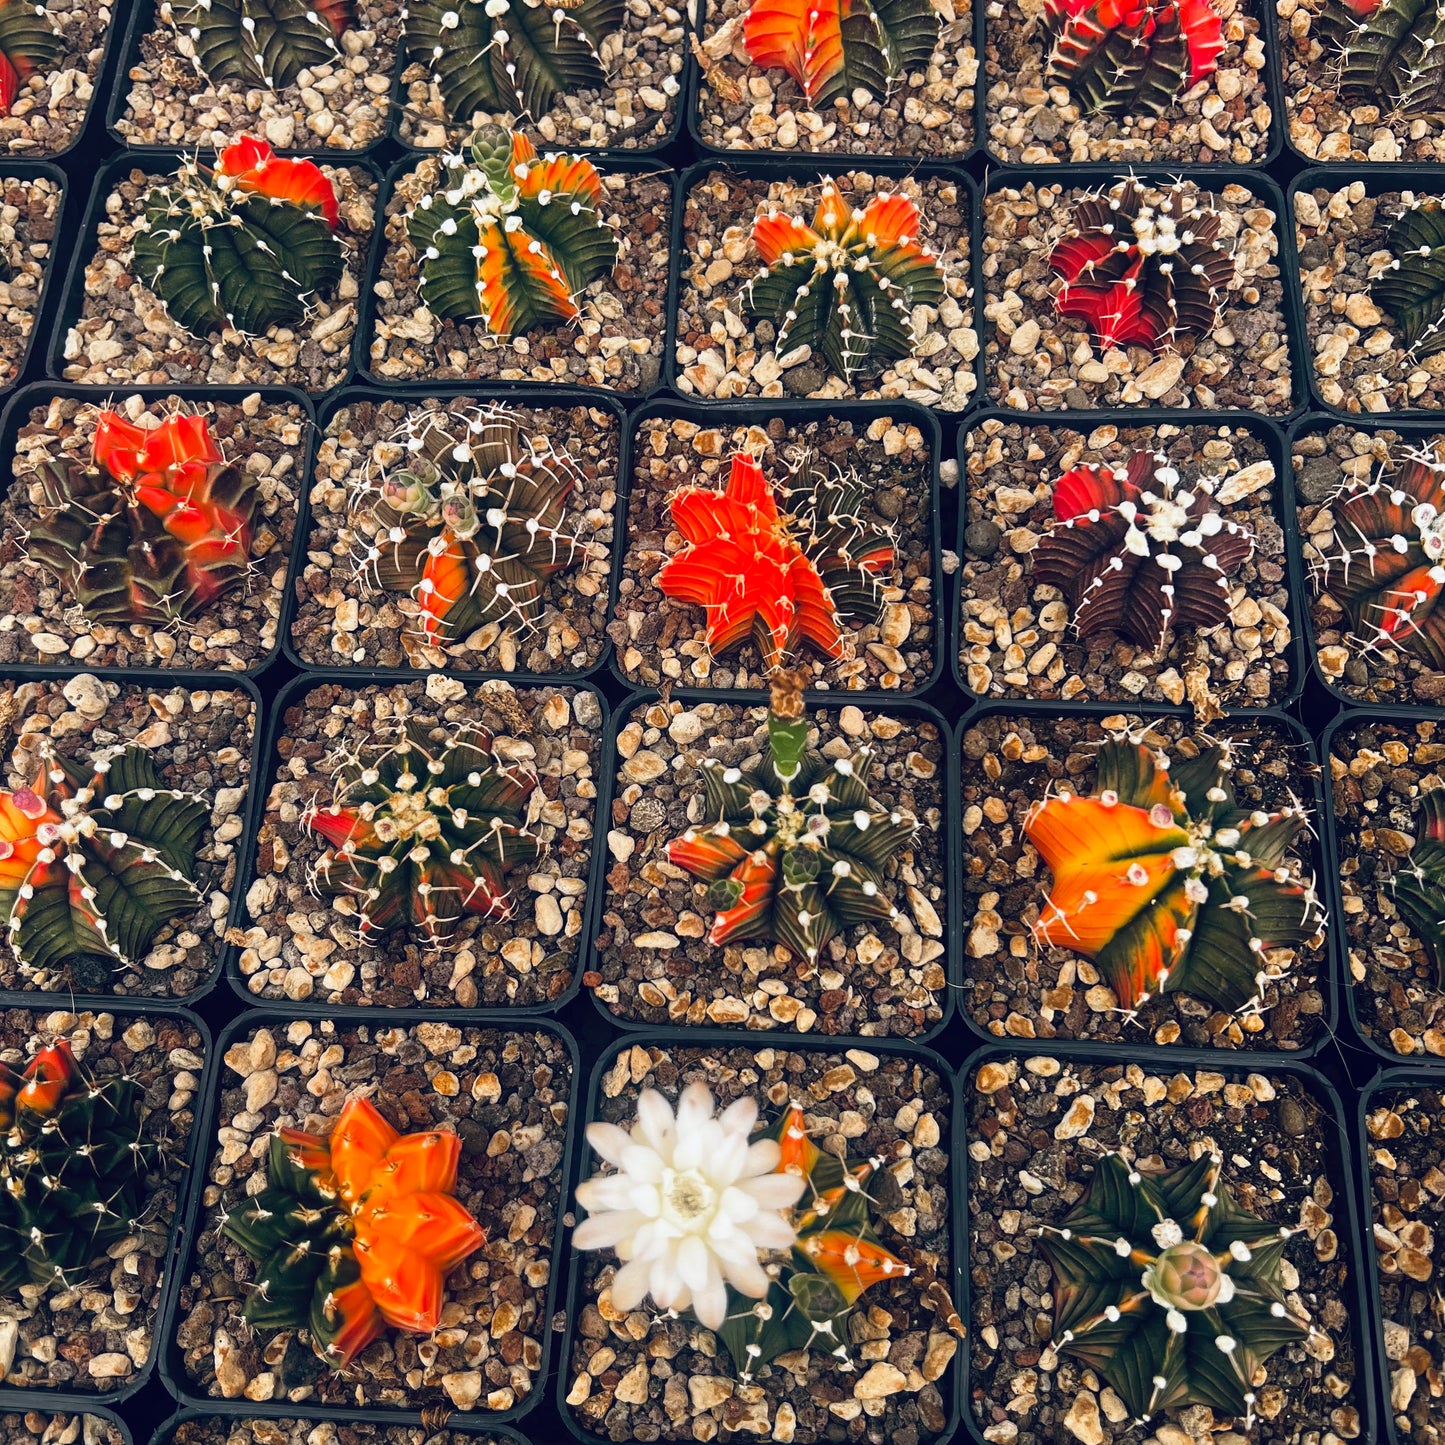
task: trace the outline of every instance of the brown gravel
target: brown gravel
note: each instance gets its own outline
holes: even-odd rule
[[[895,564],[879,619],[844,641],[843,656],[835,661],[808,652],[812,688],[915,691],[931,681],[936,661],[931,501],[933,460],[928,436],[908,419],[875,418],[865,425],[832,417],[789,427],[780,417],[760,424],[705,428],[682,418],[648,417],[635,431],[626,527],[627,539],[611,633],[624,677],[634,685],[658,686],[666,680],[688,687],[761,688],[768,683],[757,647],[750,641],[720,659],[709,655],[705,609],[664,596],[654,580],[666,559],[684,545],[671,524],[667,498],[682,485],[725,485],[734,451],[745,450],[757,457],[774,487],[784,486],[789,470],[807,451],[859,475],[867,483],[861,516],[870,528],[894,530]]]
[[[118,1426],[99,1416],[86,1414],[80,1415],[32,1409],[23,1414],[16,1412],[0,1414],[0,1433],[6,1441],[19,1445],[69,1445],[73,1441],[83,1445],[124,1445],[124,1439]]]
[[[421,1425],[389,1425],[363,1420],[349,1420],[339,1425],[314,1419],[298,1418],[273,1419],[250,1417],[240,1420],[230,1417],[202,1416],[181,1422],[167,1438],[166,1445],[514,1445],[515,1437],[450,1430]]]
[[[116,18],[111,5],[93,0],[46,0],[45,8],[63,39],[62,54],[54,71],[38,71],[21,84],[8,116],[0,117],[0,146],[11,157],[33,159],[53,156],[75,143],[86,120],[107,46],[125,17]]]
[[[44,285],[62,286],[63,274],[48,278],[56,225],[62,202],[62,188],[46,176],[32,178],[0,177],[3,198],[0,202],[0,387],[13,383],[23,370]]]

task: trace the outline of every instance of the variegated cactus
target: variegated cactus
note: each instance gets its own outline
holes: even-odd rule
[[[1424,357],[1445,350],[1445,207],[1436,199],[1417,201],[1395,220],[1385,238],[1385,247],[1391,254],[1391,261],[1372,283],[1371,296],[1396,321],[1399,342],[1409,354]],[[1445,58],[1445,40],[1441,54]]]
[[[352,0],[161,0],[159,16],[187,41],[186,49],[199,75],[212,82],[232,81],[274,90],[295,84],[301,72],[343,61],[336,39],[355,21]]]

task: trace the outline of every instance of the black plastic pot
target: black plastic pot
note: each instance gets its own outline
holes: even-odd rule
[[[1032,184],[1039,186],[1060,185],[1064,190],[1105,187],[1128,176],[1152,186],[1165,187],[1178,180],[1194,183],[1204,193],[1216,192],[1231,184],[1248,188],[1256,203],[1273,210],[1278,251],[1274,262],[1282,294],[1280,308],[1291,365],[1291,410],[1278,414],[1243,408],[1195,408],[1127,407],[1104,404],[1087,411],[1105,421],[1147,413],[1157,422],[1222,414],[1227,417],[1259,416],[1284,426],[1308,406],[1307,378],[1312,364],[1305,348],[1300,286],[1289,271],[1295,257],[1286,232],[1293,227],[1293,216],[1276,181],[1260,170],[1230,166],[1131,167],[1107,164],[1013,167],[990,172],[983,201],[998,191]],[[980,392],[985,407],[1013,411],[991,395],[993,360],[1002,347],[993,323],[985,323],[983,314],[990,297],[980,294],[980,357],[984,372]],[[1002,293],[1001,276],[994,277],[993,285]],[[1052,417],[1060,412],[1046,411],[1041,414]],[[1074,322],[1060,328],[1069,331]]]
[[[311,455],[311,466],[302,493],[297,528],[298,546],[282,619],[281,648],[288,663],[299,670],[316,670],[321,665],[301,659],[293,644],[292,633],[299,607],[312,525],[312,492],[317,483],[317,456],[321,438],[327,435],[338,412],[361,402],[381,403],[396,400],[413,406],[429,399],[448,404],[459,398],[482,397],[489,388],[480,383],[469,390],[437,386],[428,393],[398,395],[394,388],[350,387],[333,395],[320,407],[316,446]],[[535,408],[561,409],[582,406],[600,408],[611,413],[618,428],[617,501],[613,514],[613,541],[608,593],[608,617],[615,608],[626,487],[629,473],[631,435],[625,407],[616,395],[598,390],[559,387],[510,392],[501,399],[506,403]],[[596,659],[590,667],[545,674],[556,683],[578,682],[601,671],[611,658],[612,640],[605,633]],[[488,676],[485,670],[464,668],[451,659],[446,670],[463,678]],[[333,663],[337,669],[347,668],[346,660],[338,656]],[[431,669],[411,668],[414,675],[423,675]]]
[[[796,1055],[858,1052],[869,1054],[903,1056],[931,1069],[944,1083],[954,1088],[954,1116],[949,1137],[950,1226],[950,1273],[940,1280],[949,1289],[963,1319],[967,1322],[965,1265],[967,1212],[958,1110],[957,1076],[942,1056],[914,1041],[869,1038],[801,1036],[794,1034],[786,1037],[785,1051]],[[633,1048],[716,1050],[744,1047],[770,1048],[782,1042],[776,1035],[714,1029],[657,1028],[645,1035],[624,1035],[601,1053],[591,1072],[585,1103],[585,1122],[595,1121],[603,1077],[619,1055]],[[557,1365],[556,1410],[571,1437],[583,1445],[599,1445],[613,1437],[596,1434],[579,1424],[566,1400],[573,1382],[572,1344],[583,1306],[591,1301],[582,1298],[582,1266],[576,1250],[569,1250],[570,1268],[565,1304],[566,1329]],[[935,1440],[942,1442],[952,1439],[964,1412],[964,1370],[958,1361],[968,1350],[965,1340],[938,1384],[949,1413],[947,1422]],[[596,1161],[583,1136],[577,1139],[574,1185],[595,1171]]]
[[[1157,1069],[1173,1068],[1176,1061],[1209,1060],[1218,1070],[1273,1067],[1274,1060],[1315,1061],[1334,1044],[1339,1011],[1338,982],[1342,949],[1333,920],[1339,916],[1324,885],[1320,886],[1330,919],[1315,985],[1325,1003],[1313,1042],[1300,1049],[1282,1050],[1266,1046],[1198,1050],[1182,1044],[1155,1044],[1147,1027],[1125,1040],[1104,1041],[1066,1037],[1011,1040],[1009,1035],[992,1035],[974,1020],[961,994],[968,988],[964,956],[975,910],[963,904],[966,850],[959,835],[955,843],[954,910],[955,949],[960,992],[956,1016],[983,1047],[1050,1050],[1057,1046],[1084,1059],[1115,1062],[1126,1048],[1128,1056]],[[977,704],[956,724],[953,745],[960,795],[955,811],[962,817],[961,786],[978,773],[978,766],[962,759],[962,744],[967,731],[985,718],[1000,716],[1101,722],[1112,716],[1145,721],[1181,719],[1189,735],[1192,712],[1185,707],[1132,706],[1116,703],[1058,704],[1050,702],[991,701]],[[1327,808],[1313,741],[1303,724],[1279,709],[1233,710],[1206,730],[1215,739],[1229,735],[1230,723],[1277,729],[1284,743],[1302,751],[1302,766],[1294,778],[1296,790],[1316,818]],[[1316,880],[1332,873],[1333,855],[1317,833],[1305,832],[1299,851],[1306,854]],[[1046,869],[1040,869],[1037,885],[1040,899],[1045,895]]]
[[[198,1394],[192,1385],[176,1338],[181,1282],[189,1272],[203,1232],[202,1204],[209,1179],[209,1163],[216,1145],[224,1056],[238,1038],[265,1025],[283,1036],[291,1023],[300,1021],[289,1003],[285,1009],[241,1009],[219,1034],[212,1051],[216,1063],[206,1082],[207,1094],[198,1117],[196,1137],[204,1142],[193,1158],[195,1182],[187,1202],[175,1266],[175,1281],[166,1312],[158,1321],[155,1336],[160,1381],[186,1414],[253,1418],[295,1415],[297,1409],[286,1400],[258,1402],[212,1398]],[[571,1189],[581,1065],[577,1045],[571,1033],[556,1021],[537,1017],[515,1018],[459,1011],[334,1009],[309,1021],[373,1028],[403,1028],[428,1021],[501,1032],[544,1032],[557,1038],[567,1051],[572,1069],[560,1180],[561,1195],[550,1257],[551,1265],[544,1306],[535,1325],[542,1336],[542,1359],[531,1396],[506,1411],[477,1410],[449,1418],[447,1424],[479,1431],[513,1422],[534,1410],[545,1395],[553,1348],[552,1322],[564,1258],[561,1247]],[[386,1425],[436,1425],[447,1407],[435,1406],[422,1410],[398,1410],[375,1404],[361,1411],[306,1402],[306,1417],[343,1422],[363,1412],[367,1419]]]
[[[762,424],[776,418],[793,427],[817,421],[851,422],[860,430],[877,418],[892,418],[916,425],[924,434],[932,454],[930,519],[934,618],[934,664],[928,675],[909,691],[857,691],[833,688],[819,690],[852,700],[874,700],[885,704],[927,692],[944,672],[943,654],[948,638],[942,564],[943,535],[939,475],[943,438],[936,411],[901,401],[738,401],[703,412],[692,399],[669,396],[652,400],[632,412],[625,473],[619,490],[611,615],[615,616],[626,554],[629,508],[634,482],[633,464],[642,459],[635,438],[642,421],[658,418],[682,418],[720,426]],[[611,673],[622,689],[646,689],[649,684],[627,677],[615,648],[608,658]],[[668,680],[672,686],[709,695],[718,690],[679,680]]]
[[[283,1423],[292,1422],[307,1426],[319,1425],[320,1417],[299,1414],[296,1406],[286,1401],[269,1402],[270,1408],[214,1400],[208,1410],[185,1406],[155,1428],[149,1439],[149,1445],[174,1445],[176,1429],[189,1422],[214,1422],[223,1429],[235,1426],[243,1420],[261,1418]],[[484,1436],[484,1445],[528,1445],[526,1438],[512,1427],[501,1424],[478,1424],[464,1414],[451,1413],[442,1424],[430,1416],[423,1424],[428,1440],[446,1431]],[[376,1432],[366,1445],[387,1445],[380,1433],[397,1427],[393,1422],[356,1412],[342,1417],[327,1417],[343,1427],[359,1430],[369,1427]]]
[[[960,165],[913,161],[884,157],[848,157],[822,155],[726,152],[693,165],[681,173],[674,213],[672,248],[675,264],[662,380],[691,408],[775,406],[788,400],[749,393],[736,397],[703,397],[682,391],[679,386],[678,331],[685,266],[691,255],[686,245],[686,211],[693,188],[710,173],[721,172],[740,179],[766,182],[785,181],[814,186],[824,179],[858,173],[889,179],[946,180],[959,185],[969,207],[969,256],[966,270],[971,294],[959,305],[967,312],[971,306],[979,346],[974,361],[975,389],[956,415],[975,407],[984,393],[985,379],[982,368],[984,323],[980,264],[982,233],[981,195],[977,182]],[[865,399],[855,393],[836,400],[820,398],[798,398],[796,404],[818,410]],[[885,408],[925,404],[900,397],[895,401],[883,398],[868,402]],[[739,215],[738,224],[746,223],[747,217]],[[980,7],[987,0],[974,0]]]
[[[1350,1336],[1357,1366],[1355,1398],[1362,1428],[1361,1441],[1373,1441],[1378,1401],[1375,1375],[1370,1358],[1374,1348],[1366,1305],[1367,1283],[1362,1261],[1371,1250],[1369,1232],[1362,1225],[1356,1177],[1348,1143],[1350,1129],[1340,1094],[1324,1074],[1299,1059],[1274,1055],[1250,1062],[1208,1051],[1170,1050],[1167,1064],[1171,1074],[1196,1069],[1222,1074],[1228,1082],[1243,1082],[1249,1073],[1275,1074],[1296,1079],[1313,1093],[1335,1127],[1326,1136],[1335,1231],[1352,1267],[1353,1285],[1345,1301],[1355,1324]],[[968,1120],[974,1079],[981,1064],[1047,1056],[1068,1064],[1113,1068],[1120,1074],[1137,1064],[1147,1072],[1161,1072],[1164,1060],[1147,1059],[1128,1060],[1091,1048],[1050,1041],[1020,1042],[1021,1048],[988,1048],[972,1054],[958,1072],[958,1100],[956,1108],[955,1175],[961,1196],[969,1189]],[[971,1324],[971,1229],[962,1281],[961,1315]],[[965,1400],[973,1399],[971,1340],[962,1349]],[[971,1445],[986,1445],[972,1410],[964,1410],[963,1422]],[[1297,1425],[1325,1428],[1325,1421],[1297,1420]],[[1161,1425],[1166,1417],[1156,1416],[1153,1423]]]
[[[381,375],[372,369],[371,350],[377,318],[376,291],[388,246],[386,234],[389,210],[398,182],[424,161],[439,156],[437,151],[410,151],[388,169],[376,206],[376,222],[371,259],[359,304],[359,322],[353,340],[353,372],[358,381],[397,396],[423,396],[437,392],[439,386],[463,394],[480,391],[503,398],[512,394],[534,394],[552,389],[548,383],[533,380],[517,381],[492,378],[438,382],[434,379],[400,380]],[[614,152],[605,154],[594,153],[601,174],[621,173],[672,177],[672,236],[676,238],[677,214],[681,203],[675,176],[668,167],[648,158],[646,153]],[[654,388],[634,394],[616,392],[612,386],[592,388],[580,380],[556,383],[558,388],[618,395],[629,403],[651,393]],[[670,254],[668,293],[668,335],[675,317],[678,275],[676,246]],[[660,368],[658,386],[667,379],[665,371]]]
[[[969,523],[967,502],[970,482],[967,466],[969,438],[986,422],[997,421],[1007,425],[1044,425],[1055,431],[1073,429],[1085,437],[1098,426],[1109,424],[1120,427],[1172,425],[1198,427],[1222,426],[1245,429],[1263,443],[1277,474],[1270,509],[1284,536],[1288,594],[1285,610],[1292,628],[1287,653],[1290,683],[1286,693],[1268,707],[1284,711],[1299,699],[1310,671],[1303,640],[1308,614],[1301,601],[1305,594],[1298,536],[1295,529],[1289,451],[1281,427],[1254,413],[1169,411],[1161,413],[1120,409],[1116,414],[1099,411],[1040,412],[1038,421],[1032,420],[1034,414],[992,407],[973,414],[958,428],[957,447],[959,461],[958,522],[954,544],[960,563],[958,576],[950,579],[950,638],[953,644],[950,661],[954,684],[972,699],[998,701],[1001,694],[978,694],[969,687],[961,660],[964,621],[961,580],[962,564],[968,553],[963,538]],[[1113,699],[1116,706],[1128,708],[1137,705],[1132,698]],[[1069,709],[1071,702],[1050,700],[1058,708]],[[1231,711],[1250,712],[1255,710],[1242,706]],[[1148,704],[1167,708],[1168,704]]]
[[[85,1399],[73,1409],[57,1407],[56,1399],[42,1392],[5,1391],[0,1397],[0,1414],[34,1412],[50,1416],[83,1415],[103,1422],[115,1432],[119,1445],[133,1445],[134,1438],[125,1420],[113,1410]]]
[[[17,363],[14,379],[0,385],[0,395],[22,383],[37,350],[38,340],[54,322],[65,278],[66,262],[56,258],[66,254],[68,237],[77,221],[84,194],[74,194],[72,183],[60,166],[44,160],[0,159],[0,181],[11,179],[27,182],[43,178],[59,188],[59,199],[55,219],[55,232],[42,267],[42,282],[32,326]]]
[[[52,318],[53,334],[47,354],[47,370],[50,377],[63,381],[67,361],[64,353],[69,333],[80,318],[84,306],[86,270],[98,254],[97,227],[106,214],[105,206],[115,184],[132,170],[147,176],[170,176],[190,153],[174,150],[115,153],[98,169],[82,219],[71,211],[75,239],[60,309]],[[380,209],[376,211],[378,222],[359,259],[359,294],[354,303],[358,312],[358,336],[364,319],[362,312],[380,238]],[[369,159],[344,153],[320,158],[329,166],[360,168],[381,185],[380,172]],[[353,379],[350,367],[337,385],[306,394],[313,396],[329,395]],[[210,388],[208,382],[192,377],[183,384]],[[208,165],[215,160],[214,152],[199,152]],[[259,390],[263,386],[247,386],[245,392]],[[95,386],[98,392],[115,388]],[[276,390],[277,382],[264,384]]]

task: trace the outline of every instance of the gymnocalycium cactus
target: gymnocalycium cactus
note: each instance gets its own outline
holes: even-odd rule
[[[773,321],[777,327],[774,351],[781,356],[804,342],[838,375],[848,381],[874,363],[876,370],[913,354],[916,345],[911,312],[916,305],[938,306],[945,294],[937,257],[917,240],[919,216],[913,201],[899,194],[876,194],[861,210],[849,206],[831,179],[826,179],[812,226],[770,207],[755,219],[751,239],[765,264],[743,293],[744,304],[753,317]]]
[[[1392,875],[1388,886],[1391,900],[1422,944],[1441,984],[1445,987],[1445,787],[1437,786],[1422,793],[1415,827],[1416,839],[1407,862]]]
[[[1045,0],[1044,12],[1054,38],[1046,70],[1047,82],[1067,85],[1085,114],[1123,115],[1163,115],[1179,95],[1213,73],[1225,44],[1221,19],[1209,0]]]
[[[459,442],[452,431],[459,414],[426,412],[411,416],[391,440],[405,448],[401,464],[367,483],[352,504],[352,525],[366,541],[358,570],[382,589],[407,593],[416,605],[415,640],[432,646],[454,641],[493,621],[519,631],[530,630],[542,613],[548,579],[588,555],[586,539],[565,529],[567,499],[581,478],[574,461],[542,434],[524,430],[517,416],[504,407],[482,405],[461,413],[468,434]]]
[[[421,297],[429,309],[442,319],[478,319],[496,337],[510,337],[538,326],[566,324],[580,315],[576,297],[591,281],[616,265],[619,240],[597,210],[603,184],[590,160],[553,153],[540,158],[530,139],[494,125],[479,127],[469,142],[472,164],[461,154],[442,157],[444,172],[441,188],[426,197],[407,215],[407,232],[421,259]]]
[[[133,240],[135,274],[159,297],[174,322],[200,337],[226,329],[257,335],[274,326],[294,326],[305,320],[313,297],[337,285],[345,262],[335,229],[340,215],[334,189],[324,173],[311,161],[276,157],[268,144],[246,135],[221,152],[213,171],[196,160],[184,161],[175,180],[148,190]]]
[[[1132,176],[1079,201],[1073,210],[1075,233],[1056,243],[1049,264],[1064,281],[1054,300],[1060,316],[1082,322],[1103,350],[1137,344],[1153,351],[1172,349],[1180,339],[1207,336],[1218,323],[1220,307],[1234,275],[1234,256],[1221,238],[1221,216],[1213,210],[1188,208],[1188,188],[1180,181],[1165,189],[1159,201],[1150,200],[1150,188]]]
[[[364,942],[377,943],[389,932],[411,923],[430,947],[444,946],[465,914],[504,920],[513,912],[505,874],[540,857],[541,841],[529,828],[528,814],[538,777],[518,764],[509,764],[493,751],[491,734],[478,727],[460,725],[439,741],[414,722],[374,736],[335,771],[332,803],[307,808],[304,824],[330,845],[313,869],[311,883],[320,895],[346,901]]]
[[[1256,1001],[1265,978],[1265,954],[1269,949],[1297,947],[1316,934],[1324,918],[1312,881],[1288,852],[1309,824],[1306,809],[1293,803],[1272,813],[1238,807],[1230,780],[1233,761],[1227,746],[1203,743],[1195,756],[1171,758],[1129,738],[1114,738],[1099,748],[1095,793],[1091,798],[1062,788],[1032,806],[1025,821],[1026,835],[1055,875],[1034,930],[1035,941],[1073,951],[1092,959],[1124,1010],[1132,1010],[1160,992],[1187,992],[1230,1014]]]
[[[388,1326],[415,1334],[431,1334],[440,1324],[447,1275],[485,1242],[485,1230],[455,1196],[461,1141],[455,1133],[436,1131],[399,1134],[368,1099],[348,1098],[328,1139],[284,1127],[271,1139],[266,1188],[225,1217],[220,1230],[261,1266],[242,1315],[255,1328],[309,1329],[315,1352],[337,1370],[342,1370]]]
[[[154,1146],[143,1139],[140,1126],[141,1095],[133,1079],[117,1074],[97,1083],[82,1072],[66,1039],[38,1050],[21,1073],[0,1061],[0,1243],[0,1295],[12,1296],[25,1284],[65,1290],[81,1285],[109,1248],[132,1232],[143,1211],[145,1177],[157,1154]]]
[[[1342,100],[1350,104],[1371,103],[1400,116],[1439,114],[1445,107],[1445,68],[1440,64],[1439,51],[1445,44],[1445,5],[1439,0],[1327,0],[1318,20],[1318,28],[1335,61],[1334,84]]]
[[[1040,1244],[1054,1272],[1055,1315],[1052,1348],[1080,1360],[1110,1384],[1140,1423],[1166,1409],[1198,1404],[1251,1424],[1259,1374],[1273,1352],[1312,1333],[1308,1321],[1290,1312],[1281,1275],[1283,1248],[1292,1231],[1263,1221],[1239,1204],[1222,1180],[1223,1158],[1206,1154],[1191,1163],[1148,1176],[1116,1154],[1106,1154],[1096,1165],[1087,1195],[1058,1225],[1040,1228]]]
[[[802,460],[779,499],[756,460],[742,453],[734,454],[725,491],[699,486],[682,487],[669,498],[672,520],[688,545],[666,562],[657,578],[663,594],[702,606],[708,618],[707,643],[716,655],[753,640],[766,671],[780,665],[804,641],[832,659],[842,655],[842,631],[876,622],[883,602],[883,580],[893,563],[892,533],[862,518],[863,485],[855,474],[826,470],[810,456]]]
[[[1401,343],[1409,354],[1423,357],[1445,350],[1445,209],[1437,199],[1417,203],[1398,216],[1384,240],[1393,260],[1372,282],[1371,296],[1398,323]],[[1441,55],[1445,58],[1445,39]]]
[[[1248,528],[1224,518],[1213,501],[1218,479],[1201,475],[1186,489],[1176,468],[1162,455],[1140,451],[1124,467],[1080,466],[1061,477],[1054,487],[1055,524],[1033,551],[1033,581],[1062,589],[1071,601],[1074,625],[1083,637],[1110,630],[1144,647],[1162,648],[1170,631],[1209,629],[1227,621],[1230,609],[1229,577],[1254,553],[1254,538]]]
[[[428,67],[432,82],[438,87],[448,120],[458,125],[471,125],[478,113],[543,116],[561,95],[602,87],[606,77],[598,48],[604,37],[622,28],[625,12],[623,0],[571,0],[563,6],[530,5],[524,0],[408,0],[402,12],[408,61]]]
[[[96,420],[92,464],[54,457],[34,477],[40,493],[39,516],[26,538],[29,556],[52,569],[90,621],[124,626],[137,621],[165,627],[191,617],[249,577],[252,516],[256,499],[255,477],[246,470],[226,463],[202,416],[176,414],[150,430],[132,424],[116,413],[105,409]]]
[[[34,0],[0,0],[0,116],[8,116],[24,82],[38,71],[47,71],[58,65],[64,53],[64,38],[51,19],[47,6]]]
[[[788,947],[799,959],[815,961],[831,939],[852,925],[901,916],[884,891],[883,871],[889,858],[909,843],[917,822],[900,810],[882,808],[867,791],[872,751],[864,746],[845,759],[831,760],[807,746],[808,725],[803,696],[806,674],[781,671],[773,676],[764,759],[748,770],[708,757],[702,763],[701,819],[668,845],[668,861],[706,882],[708,904],[717,911],[707,939],[716,946],[763,937]]]
[[[213,82],[234,81],[275,90],[295,84],[301,71],[342,61],[336,41],[354,20],[352,0],[163,0],[158,13],[185,40],[197,74]]]
[[[107,986],[115,965],[139,966],[167,921],[194,913],[204,898],[196,883],[196,852],[211,809],[204,797],[163,786],[144,747],[133,745],[114,757],[96,759],[89,767],[58,754],[46,739],[39,744],[40,770],[33,785],[0,793],[0,919],[4,920],[9,946],[23,974],[33,979],[68,965],[73,984],[81,989]]]
[[[851,104],[854,90],[862,89],[878,100],[885,99],[892,85],[908,72],[927,68],[939,36],[940,17],[929,0],[751,0],[744,23],[744,42],[750,58],[761,67],[785,69],[802,89],[809,106],[819,110],[839,100]]]

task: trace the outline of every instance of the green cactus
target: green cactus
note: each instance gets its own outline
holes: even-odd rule
[[[160,17],[190,43],[190,54],[198,74],[211,82],[234,81],[275,90],[295,84],[302,71],[340,62],[343,58],[335,42],[354,20],[351,0],[168,0],[160,6]]]
[[[1437,199],[1414,203],[1395,220],[1384,241],[1393,259],[1374,281],[1370,293],[1377,304],[1392,316],[1399,328],[1399,341],[1409,353],[1422,357],[1445,350],[1445,209]]]
[[[1445,44],[1445,5],[1439,0],[1326,0],[1317,28],[1336,65],[1335,85],[1341,98],[1348,103],[1374,103],[1399,115],[1439,115],[1445,108],[1445,68],[1435,52]]]

